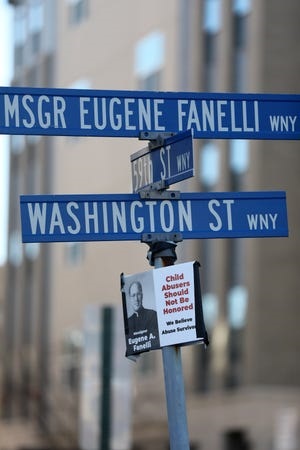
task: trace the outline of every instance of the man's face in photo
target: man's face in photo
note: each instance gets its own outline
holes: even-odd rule
[[[140,287],[139,284],[135,283],[130,287],[130,289],[129,293],[132,307],[134,311],[134,312],[138,312],[142,305],[142,301],[143,297],[141,285]]]

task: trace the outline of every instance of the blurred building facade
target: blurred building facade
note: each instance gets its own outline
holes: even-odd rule
[[[300,281],[298,270],[300,256],[298,192],[299,144],[295,141],[195,141],[195,178],[179,185],[181,191],[287,190],[290,237],[286,239],[216,240],[181,242],[177,248],[178,261],[200,260],[204,312],[211,343],[208,349],[193,345],[182,350],[191,443],[198,449],[242,448],[288,450],[300,448],[300,364],[299,360],[300,330],[298,326]],[[298,93],[299,89],[300,4],[298,0],[183,0],[112,2],[89,0],[9,0],[15,15],[14,68],[13,85],[42,87],[214,92]],[[119,274],[149,270],[146,244],[125,243],[20,244],[19,194],[66,193],[131,193],[130,155],[145,145],[142,141],[125,139],[11,136],[9,234],[7,270],[3,312],[2,379],[2,415],[9,420],[21,417],[26,421],[35,421],[48,438],[53,448],[74,448],[78,443],[81,336],[85,306],[92,303],[120,308]],[[134,369],[132,424],[132,441],[136,448],[167,448],[168,437],[161,356],[159,351],[143,355]]]

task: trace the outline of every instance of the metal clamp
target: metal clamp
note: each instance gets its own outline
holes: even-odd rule
[[[181,233],[143,233],[141,237],[141,242],[149,244],[156,242],[180,242],[183,240],[182,235]]]
[[[160,258],[164,261],[165,265],[173,265],[177,259],[176,250],[176,244],[174,240],[163,240],[163,238],[169,237],[172,239],[176,239],[176,234],[169,234],[157,234],[156,236],[158,240],[152,240],[148,243],[149,247],[149,251],[147,253],[147,258],[151,266],[155,266],[155,259]]]
[[[164,144],[165,139],[166,139],[175,135],[177,133],[173,132],[155,132],[141,131],[139,134],[139,139],[142,140],[149,140],[148,146],[149,150],[155,149],[155,148],[163,146]]]
[[[150,186],[150,188],[139,191],[140,198],[143,199],[147,199],[172,200],[176,200],[180,199],[180,191],[169,191],[157,186],[158,185],[154,184]]]

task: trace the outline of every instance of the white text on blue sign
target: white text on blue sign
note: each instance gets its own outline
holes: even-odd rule
[[[191,130],[188,131],[180,133],[176,135],[164,140],[164,145],[160,146],[151,150],[147,147],[131,155],[132,178],[133,192],[138,192],[138,191],[161,181],[165,183],[164,188],[188,178],[194,176],[193,149],[193,139]]]
[[[140,240],[143,233],[181,233],[184,239],[213,238],[258,237],[271,237],[288,236],[288,231],[285,192],[260,192],[258,193],[217,193],[207,194],[197,193],[181,194],[181,199],[171,200],[141,200],[138,194],[84,195],[64,196],[21,196],[21,207],[22,235],[24,242],[127,240]]]
[[[178,133],[193,128],[195,138],[252,139],[300,139],[300,96],[295,95],[184,93],[129,91],[105,91],[27,88],[0,88],[0,134],[34,134],[127,137],[138,137],[141,131]]]

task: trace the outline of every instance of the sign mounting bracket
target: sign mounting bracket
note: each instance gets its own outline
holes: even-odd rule
[[[152,244],[162,242],[181,242],[183,239],[182,234],[178,232],[179,233],[143,233],[141,236],[141,241],[142,243],[146,243],[151,246]]]
[[[141,131],[139,135],[139,140],[149,140],[148,146],[149,150],[155,149],[155,148],[163,146],[164,144],[165,139],[169,138],[175,135],[177,133],[173,132],[155,132]]]
[[[159,182],[158,184],[155,184],[151,185],[150,189],[146,189],[139,191],[139,194],[141,199],[172,200],[176,200],[180,199],[180,191],[175,191],[165,190],[164,186],[159,186]]]

